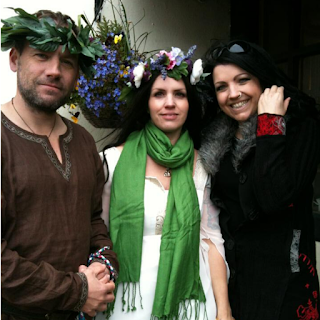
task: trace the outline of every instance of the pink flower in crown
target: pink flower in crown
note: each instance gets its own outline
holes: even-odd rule
[[[173,69],[176,64],[176,61],[174,60],[170,60],[170,62],[168,66],[167,65],[167,70],[169,70]]]
[[[165,55],[169,58],[169,62],[170,61],[168,66],[166,66],[166,69],[169,70],[173,69],[176,64],[176,62],[175,58],[172,53],[173,52],[166,52],[165,50],[161,50],[158,55],[158,56]]]
[[[168,53],[164,50],[162,50],[156,55],[158,56],[165,55],[163,54],[168,55]]]

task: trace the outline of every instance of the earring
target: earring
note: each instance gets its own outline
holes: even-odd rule
[[[243,93],[239,91],[239,95],[238,98],[241,98],[242,94]]]

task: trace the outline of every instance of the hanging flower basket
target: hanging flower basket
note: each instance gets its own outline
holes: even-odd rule
[[[84,105],[83,104],[79,104],[80,109],[82,114],[90,124],[96,128],[114,128],[118,127],[121,123],[121,116],[115,111],[109,107],[107,106],[101,111],[99,116],[95,115],[94,112],[93,112]]]
[[[106,20],[104,16],[102,21],[97,24],[97,30],[93,39],[99,38],[105,54],[98,58],[93,66],[95,70],[95,75],[90,78],[81,73],[76,90],[72,93],[68,105],[74,104],[79,107],[84,117],[96,128],[115,128],[121,121],[122,116],[127,107],[126,99],[120,98],[120,94],[130,81],[133,68],[144,58],[146,53],[140,53],[138,49],[147,39],[148,33],[146,32],[141,35],[136,39],[134,32],[134,25],[127,21],[124,6],[120,0],[120,9],[116,10],[112,4],[112,9],[119,13],[121,24],[118,23],[114,13],[114,20]],[[134,42],[131,46],[130,33],[133,34]]]

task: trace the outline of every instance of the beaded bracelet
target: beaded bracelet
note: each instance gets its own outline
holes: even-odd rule
[[[110,281],[111,279],[114,283],[116,281],[117,275],[116,277],[116,272],[115,270],[108,259],[104,256],[101,253],[106,250],[110,250],[110,246],[106,246],[100,249],[95,253],[90,254],[87,265],[89,266],[95,257],[96,258],[102,260],[110,271]]]

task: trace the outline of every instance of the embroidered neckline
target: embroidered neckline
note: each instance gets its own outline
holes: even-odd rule
[[[65,165],[65,170],[56,155],[51,146],[48,142],[47,136],[41,136],[27,131],[21,128],[16,125],[11,121],[2,113],[2,117],[1,121],[4,126],[11,132],[26,140],[36,143],[40,144],[42,146],[51,162],[65,179],[68,181],[70,180],[71,172],[71,164],[68,146],[73,137],[73,131],[72,124],[68,121],[62,118],[62,119],[67,126],[67,130],[65,134],[63,134],[62,149],[64,150],[60,150],[64,153]]]

